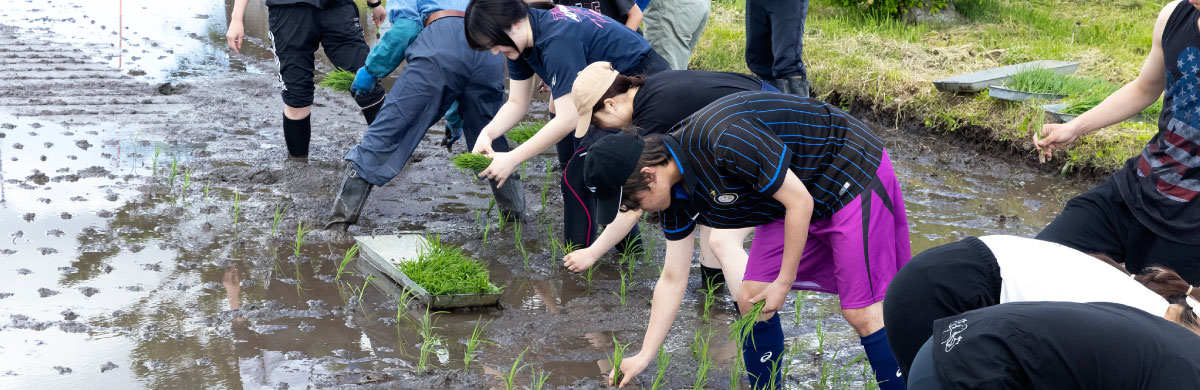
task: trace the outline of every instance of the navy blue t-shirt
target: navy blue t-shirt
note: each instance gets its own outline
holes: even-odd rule
[[[509,76],[512,80],[525,80],[537,75],[550,86],[553,99],[570,93],[577,74],[592,62],[605,61],[612,63],[614,69],[626,75],[638,68],[644,55],[652,49],[644,38],[621,24],[595,11],[575,7],[557,6],[551,10],[531,9],[529,18],[535,44],[523,52],[519,60],[508,60]]]

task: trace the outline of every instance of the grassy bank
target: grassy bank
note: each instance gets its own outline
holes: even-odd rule
[[[846,107],[854,103],[863,104],[875,112],[892,118],[896,124],[913,121],[940,132],[959,133],[986,144],[995,144],[1036,161],[1030,140],[1045,118],[1039,104],[1008,103],[988,98],[986,94],[960,95],[936,91],[931,81],[993,67],[1040,59],[1070,60],[1082,63],[1076,75],[1122,84],[1134,79],[1148,51],[1155,17],[1165,2],[1141,2],[1126,0],[1107,2],[1063,1],[967,0],[953,3],[968,22],[961,24],[910,24],[889,16],[833,5],[830,0],[812,0],[806,25],[804,56],[816,95]],[[1118,168],[1124,160],[1138,153],[1156,130],[1155,124],[1122,122],[1076,141],[1074,146],[1054,161],[1066,172],[1081,168],[1108,171]],[[744,0],[714,2],[710,21],[690,64],[691,68],[748,72],[744,63]]]

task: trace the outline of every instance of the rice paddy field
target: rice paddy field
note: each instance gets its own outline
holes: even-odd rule
[[[665,242],[656,225],[645,225],[645,254],[608,253],[591,272],[576,275],[562,268],[560,172],[552,152],[532,158],[521,171],[529,220],[519,223],[499,219],[488,186],[451,162],[467,145],[441,146],[443,123],[432,127],[400,178],[373,191],[359,223],[346,232],[321,230],[341,179],[346,151],[360,141],[365,124],[351,97],[328,88],[317,88],[310,158],[286,161],[280,131],[279,89],[262,0],[251,0],[242,55],[230,55],[223,42],[232,1],[192,0],[161,2],[126,0],[121,18],[105,1],[57,0],[11,3],[0,14],[0,244],[0,388],[605,389],[610,367],[639,350]],[[1056,216],[1067,199],[1097,184],[1088,174],[1064,177],[1033,162],[1012,158],[1015,148],[981,148],[978,141],[946,133],[1021,121],[1024,110],[980,97],[935,94],[927,81],[962,72],[1055,54],[1085,61],[1080,74],[1116,83],[1133,75],[1122,63],[1134,62],[1140,24],[1124,22],[1114,14],[1152,15],[1157,6],[1118,2],[1113,10],[1080,2],[1077,28],[1051,18],[1049,3],[1017,18],[1014,4],[987,2],[959,6],[972,26],[914,26],[816,2],[810,17],[808,58],[820,96],[848,105],[884,138],[904,190],[914,252],[976,234],[1033,235]],[[736,368],[736,309],[724,289],[704,289],[694,271],[677,319],[655,363],[631,382],[641,389],[749,388]],[[500,290],[498,307],[430,311],[395,290],[385,276],[365,265],[354,237],[400,233],[436,236],[450,254],[479,260],[469,266]],[[788,344],[784,386],[793,389],[869,389],[874,387],[857,336],[839,315],[837,297],[814,292],[789,295],[782,316]],[[737,4],[717,3],[709,34],[736,33]],[[692,64],[709,69],[737,68],[737,61],[715,57],[710,40]],[[1033,26],[1051,31],[1054,42],[1006,32],[1011,27]],[[546,121],[545,96],[539,96],[528,122]],[[318,54],[318,80],[334,70]],[[1095,49],[1126,38],[1109,53]],[[1106,145],[1093,138],[1079,150]],[[1112,142],[1112,153],[1131,153]],[[735,34],[722,42],[737,46]]]

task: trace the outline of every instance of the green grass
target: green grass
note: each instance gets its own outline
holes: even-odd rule
[[[460,249],[442,243],[439,235],[428,235],[417,260],[400,263],[399,269],[412,280],[433,295],[489,293],[498,293],[500,289],[490,283],[488,270],[482,263],[463,254]]]
[[[931,82],[941,78],[1040,59],[1081,61],[1077,76],[1121,85],[1135,78],[1150,47],[1153,23],[1164,2],[1141,2],[1118,0],[1111,2],[1062,1],[976,0],[954,1],[955,6],[969,22],[961,25],[911,24],[891,17],[833,5],[831,0],[814,0],[810,5],[804,40],[804,58],[816,96],[845,108],[854,101],[892,121],[915,122],[940,132],[952,133],[1004,146],[1028,158],[1033,158],[1030,126],[1020,126],[1032,115],[1042,115],[1042,108],[1029,104],[1009,104],[979,95],[958,95],[936,91]],[[744,0],[713,2],[710,19],[689,66],[694,69],[748,72],[744,62]],[[1119,168],[1128,157],[1136,155],[1157,130],[1156,126],[1125,122],[1079,139],[1054,163],[1111,170]]]
[[[355,78],[355,73],[350,72],[336,67],[335,70],[326,75],[326,77],[317,85],[332,89],[336,91],[348,91]]]
[[[505,134],[508,139],[518,143],[524,143],[534,136],[547,122],[545,121],[535,121],[533,122],[522,122]]]
[[[456,167],[463,170],[474,172],[484,171],[492,162],[491,158],[479,154],[469,153],[462,153],[452,158],[452,164]]]

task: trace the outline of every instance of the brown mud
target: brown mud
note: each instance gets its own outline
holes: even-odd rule
[[[499,229],[486,184],[450,167],[447,150],[436,145],[442,126],[434,126],[401,177],[373,192],[360,224],[347,233],[321,231],[343,168],[342,156],[360,139],[365,123],[349,96],[318,89],[313,115],[312,154],[307,161],[286,160],[279,129],[281,107],[261,2],[250,5],[244,54],[232,57],[222,46],[230,1],[197,0],[126,5],[121,56],[117,56],[117,14],[107,2],[41,0],[16,3],[0,12],[0,308],[0,388],[319,388],[342,387],[436,389],[503,388],[503,376],[520,353],[530,367],[551,372],[548,388],[602,388],[613,337],[639,348],[663,246],[661,233],[647,234],[656,251],[636,265],[624,306],[616,295],[621,280],[614,254],[602,259],[590,282],[563,269],[549,248],[547,235],[560,230],[557,172],[545,175],[551,156],[539,156],[527,164],[524,183],[530,218],[522,232],[528,260],[516,249],[512,225]],[[1061,179],[918,130],[881,129],[904,189],[915,251],[971,235],[998,233],[1032,235],[1055,216],[1066,200],[1094,183]],[[401,231],[432,233],[489,263],[493,280],[505,286],[500,307],[438,314],[434,333],[442,337],[426,372],[417,374],[420,308],[398,309],[392,298],[365,281],[367,271],[352,266],[339,280],[336,267],[356,235],[389,234]],[[838,314],[836,297],[809,293],[799,316],[790,309],[783,313],[786,334],[799,351],[789,359],[789,382],[801,388],[862,387],[864,371],[857,338]],[[696,275],[666,345],[672,356],[667,388],[690,388],[697,368],[688,347],[696,330],[715,330],[710,354],[717,360],[709,388],[729,388],[729,366],[737,348],[724,340],[735,309],[726,296],[706,318]],[[477,360],[464,369],[462,360],[466,342],[478,320],[490,321]],[[296,230],[301,221],[309,232],[296,250]],[[653,365],[634,384],[649,388]],[[529,367],[516,378],[519,386],[529,386]],[[279,205],[286,207],[278,226],[272,226]],[[545,205],[539,196],[549,179]]]

